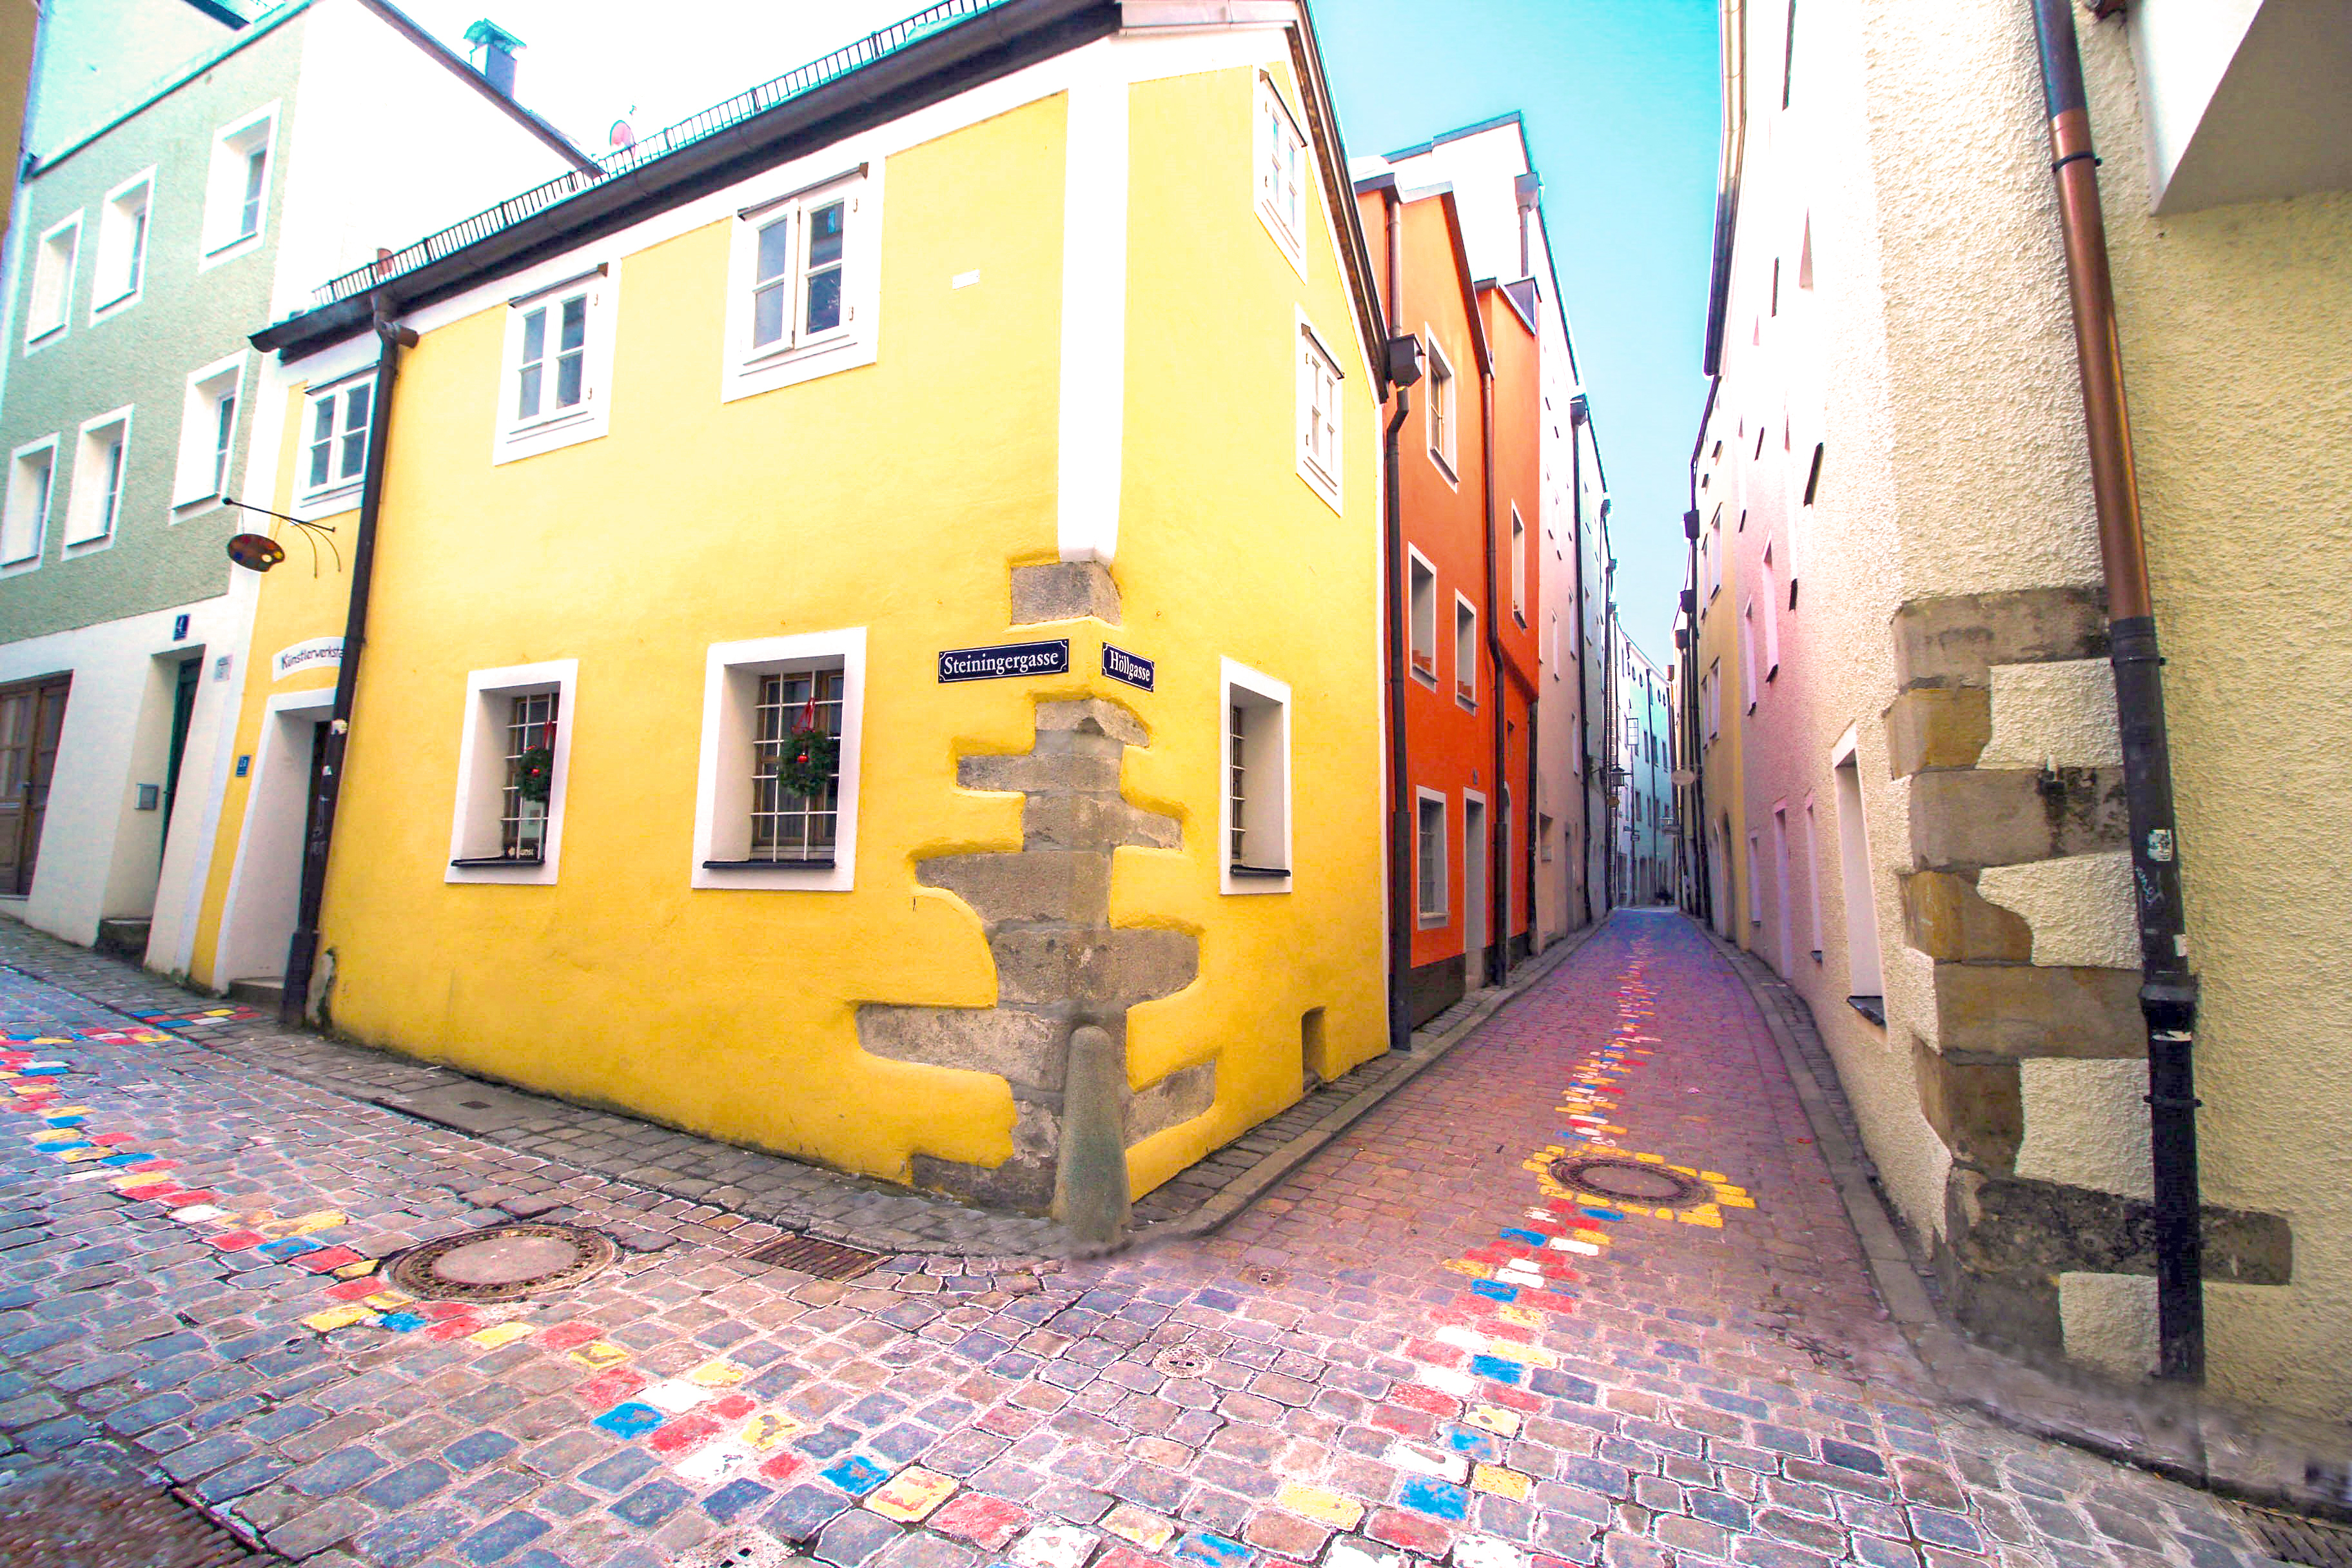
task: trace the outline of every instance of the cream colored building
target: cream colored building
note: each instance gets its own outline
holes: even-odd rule
[[[1709,858],[1718,924],[1792,981],[1822,1026],[1890,1196],[1936,1261],[1957,1314],[1987,1337],[2137,1377],[2154,1363],[2155,1289],[2145,1237],[2151,1185],[2146,1048],[2116,709],[2080,384],[2032,8],[2024,0],[1811,0],[1801,8],[1724,0],[1727,143],[1709,368],[1719,376],[1697,450],[1699,669],[1721,672],[1699,700],[1735,741],[1704,749]],[[2104,21],[2077,9],[2167,686],[2190,959],[2203,984],[2197,1048],[2209,1383],[2224,1395],[2339,1416],[2352,1391],[2352,1090],[2340,1064],[2352,1017],[2352,876],[2341,835],[2352,653],[2330,626],[2352,543],[2352,11],[2310,0],[2134,0]]]

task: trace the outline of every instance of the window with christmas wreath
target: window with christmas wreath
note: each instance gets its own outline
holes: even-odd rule
[[[835,854],[844,673],[838,665],[828,668],[762,674],[754,718],[751,845],[748,859],[772,862],[831,861]]]
[[[506,732],[506,773],[501,802],[500,856],[509,858],[535,861],[542,857],[548,823],[559,693],[551,691],[516,696],[511,700]]]

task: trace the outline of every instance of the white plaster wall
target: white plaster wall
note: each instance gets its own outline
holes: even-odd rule
[[[2102,659],[1993,667],[1990,670],[1990,735],[1979,764],[1990,768],[2118,767],[2123,760],[2115,702],[2115,683],[2111,664]]]
[[[2059,1276],[2060,1309],[2064,1349],[2067,1356],[2120,1379],[2136,1380],[2152,1375],[2159,1363],[2156,1313],[2157,1293],[2154,1277],[2067,1272]]]
[[[2352,1401],[2352,1149],[2341,1133],[2352,1113],[2342,1042],[2352,1036],[2352,857],[2343,838],[2344,756],[2352,752],[2352,647],[2336,623],[2352,543],[2352,378],[2344,374],[2345,323],[2352,318],[2352,194],[2346,191],[2151,216],[2140,158],[2137,81],[2122,27],[2079,23],[2097,134],[2137,468],[2163,652],[2191,959],[2203,986],[2198,1042],[2201,1184],[2206,1202],[2285,1215],[2294,1227],[2294,1283],[2283,1288],[2208,1284],[2210,1379],[2222,1393],[2338,1416]]]
[[[191,721],[191,739],[217,726],[231,683],[213,679],[213,659],[241,643],[241,620],[224,596],[66,632],[0,645],[0,685],[69,670],[72,679],[31,893],[12,910],[32,926],[85,945],[94,942],[100,919],[150,914],[163,835],[162,813],[136,811],[136,784],[163,783],[162,758],[168,752],[170,689],[157,665],[194,655],[206,661]],[[184,760],[179,807],[201,800],[203,773],[190,774]],[[179,614],[191,617],[187,637],[174,642],[171,631]],[[193,813],[182,826],[196,838]]]
[[[1986,868],[1979,877],[1978,891],[1987,901],[2017,913],[2032,931],[2032,962],[2042,965],[2137,969],[2141,960],[2135,920],[2130,855],[2120,851]]]
[[[509,115],[352,0],[318,0],[308,17],[302,70],[296,99],[272,316],[281,318],[309,306],[318,285],[373,258],[378,247],[398,248],[563,173],[572,165]]]
[[[1810,957],[1810,929],[1795,933],[1792,983],[1811,1008],[1888,1192],[1906,1221],[1924,1233],[1941,1231],[1949,1154],[1920,1110],[1912,1053],[1935,1038],[1927,963],[1905,946],[1896,869],[1909,865],[1908,786],[1890,778],[1882,714],[1895,690],[1889,620],[1915,586],[1916,549],[1906,533],[1942,518],[1952,531],[1972,520],[1958,505],[1947,513],[1912,471],[1910,422],[1945,423],[1928,387],[1895,371],[1894,348],[1911,352],[1912,319],[1890,302],[1885,279],[1918,241],[1901,226],[1915,220],[1908,143],[1938,136],[1942,103],[1924,105],[1931,123],[1913,128],[1883,103],[1902,47],[1886,0],[1819,0],[1806,7],[1788,110],[1780,108],[1785,11],[1748,6],[1747,142],[1725,331],[1724,380],[1706,440],[1710,458],[1703,515],[1721,502],[1727,586],[1706,606],[1707,656],[1721,658],[1723,725],[1735,735],[1744,834],[1760,834],[1761,925],[1748,922],[1744,841],[1729,847],[1742,884],[1732,926],[1759,954],[1780,952],[1770,832],[1773,802],[1791,803],[1790,914],[1809,929],[1811,889],[1819,884],[1822,957]],[[1854,730],[1889,1024],[1881,1029],[1853,1010],[1832,750],[1849,727]],[[1745,711],[1737,625],[1748,602],[1777,616],[1780,674],[1760,687],[1754,714]],[[1816,804],[1818,862],[1808,865],[1794,819],[1809,795]],[[1810,509],[1801,494],[1815,442],[1825,444],[1822,481]],[[1769,542],[1775,590],[1767,605],[1757,589]],[[1720,815],[1726,780],[1709,778],[1709,816]],[[1808,228],[1811,237],[1811,288],[1799,281]]]
[[[2340,1059],[2352,1028],[2352,858],[2342,837],[2343,767],[2352,739],[2352,644],[2335,624],[2352,550],[2352,378],[2343,374],[2344,322],[2352,317],[2352,195],[2338,191],[2165,216],[2149,214],[2137,81],[2124,28],[2078,13],[2115,275],[2138,477],[2163,648],[2192,960],[2203,984],[2199,1049],[2202,1177],[2207,1202],[2285,1215],[2294,1228],[2294,1282],[2286,1287],[2208,1286],[2210,1378],[2221,1392],[2317,1413],[2352,1402],[2352,1100]],[[1799,46],[1794,112],[1817,116],[1801,187],[1774,153],[1778,69],[1750,71],[1754,97],[1719,426],[1776,409],[1817,357],[1830,437],[1822,498],[1796,533],[1803,605],[1782,627],[1783,674],[1743,733],[1747,826],[1822,776],[1828,737],[1858,723],[1892,1020],[1885,1044],[1843,1008],[1839,884],[1825,879],[1822,973],[1796,976],[1831,1044],[1891,1194],[1915,1224],[1936,1223],[1942,1184],[1910,1095],[1909,1037],[1926,1023],[1916,963],[1902,958],[1890,871],[1908,858],[1901,789],[1886,786],[1881,713],[1895,693],[1885,618],[1905,599],[2100,582],[2070,315],[2029,9],[2000,0],[1811,0]],[[2028,1170],[2124,1184],[2069,1142],[2133,1159],[2147,1139],[2136,1064],[2036,1066],[2027,1112]],[[1998,672],[1992,760],[2012,765],[2113,757],[2094,668]],[[2114,864],[1996,876],[1986,894],[2038,920],[2037,961],[2120,956],[2116,920],[2095,909]],[[1801,205],[1812,215],[1819,324],[1799,342],[1755,306]],[[2068,1332],[2088,1345],[2122,1334],[2141,1310],[2122,1287],[2079,1282]],[[1748,57],[1778,67],[1779,18],[1765,7]],[[1762,467],[1741,480],[1751,511],[1780,487]]]
[[[2016,1173],[2021,1178],[2046,1181],[2142,1198],[2153,1196],[2152,1160],[2147,1108],[2147,1069],[2142,1061],[2032,1059],[2020,1064],[2026,1132],[2017,1157]]]

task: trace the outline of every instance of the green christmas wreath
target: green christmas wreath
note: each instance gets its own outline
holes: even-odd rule
[[[820,798],[835,776],[838,765],[839,745],[837,737],[816,728],[796,730],[781,746],[772,773],[784,793],[811,799]]]
[[[551,749],[547,745],[530,747],[517,759],[517,788],[521,799],[536,803],[546,803],[551,794],[553,762]]]

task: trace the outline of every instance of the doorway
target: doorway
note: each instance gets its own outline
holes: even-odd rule
[[[0,896],[25,896],[31,889],[71,679],[65,675],[0,688]]]
[[[164,843],[168,841],[203,662],[200,657],[184,659],[178,666],[173,699],[171,735],[163,799],[163,833]]]
[[[1465,791],[1464,836],[1465,914],[1464,918],[1465,986],[1475,989],[1490,983],[1486,953],[1489,943],[1488,875],[1486,801]]]
[[[239,982],[272,983],[281,977],[298,909],[303,862],[319,796],[319,772],[334,694],[329,689],[275,700],[264,724],[212,978],[219,990]]]

